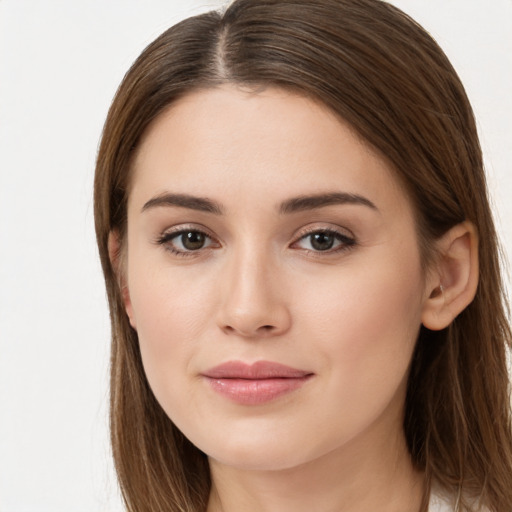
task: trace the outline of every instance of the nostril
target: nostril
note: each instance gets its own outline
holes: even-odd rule
[[[260,335],[263,334],[263,335],[272,333],[275,329],[275,326],[271,325],[261,325],[257,330],[257,331]]]
[[[245,330],[242,328],[237,328],[231,325],[225,325],[223,328],[224,332],[229,334],[238,333],[244,336],[264,335],[269,334],[275,331],[276,327],[268,324],[269,325],[262,325],[258,327],[254,330],[249,329]]]

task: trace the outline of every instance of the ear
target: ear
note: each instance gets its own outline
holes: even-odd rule
[[[121,294],[123,305],[129,319],[130,324],[135,330],[136,327],[132,304],[131,301],[128,286],[126,282],[126,259],[120,238],[119,232],[117,230],[113,230],[109,233],[108,246],[109,258],[113,269],[116,275]]]
[[[426,292],[430,294],[425,301],[422,313],[422,324],[430,330],[440,330],[446,328],[472,301],[477,291],[479,273],[478,268],[478,237],[474,225],[469,222],[464,222],[455,226],[451,229],[436,242],[438,258],[434,267],[430,272]]]

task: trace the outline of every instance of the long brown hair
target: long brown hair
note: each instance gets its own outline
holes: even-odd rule
[[[114,229],[124,238],[131,160],[148,125],[170,104],[194,90],[230,82],[250,87],[278,86],[319,100],[343,119],[386,158],[407,189],[415,208],[420,244],[425,265],[431,260],[433,241],[455,225],[467,219],[475,225],[479,235],[480,280],[475,299],[445,330],[436,332],[422,328],[412,362],[405,408],[404,430],[413,461],[425,474],[427,494],[432,481],[459,497],[459,510],[468,510],[478,497],[492,512],[509,512],[512,501],[512,447],[509,378],[506,366],[506,351],[512,342],[500,272],[498,244],[488,201],[482,159],[473,113],[460,80],[441,49],[418,24],[395,7],[378,0],[236,0],[223,12],[212,12],[187,19],[166,31],[145,49],[124,78],[108,114],[98,156],[95,183],[95,219],[98,244],[106,282],[112,322],[111,387],[111,438],[118,479],[129,512],[204,511],[210,487],[207,457],[193,446],[174,426],[154,398],[143,371],[136,332],[130,327],[123,306],[120,287],[108,251],[108,234]]]

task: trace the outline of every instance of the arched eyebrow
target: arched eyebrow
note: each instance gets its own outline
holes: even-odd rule
[[[324,193],[320,194],[299,196],[285,201],[280,205],[279,210],[280,214],[287,214],[315,209],[325,207],[332,205],[339,205],[352,204],[365,206],[377,211],[379,210],[374,203],[368,199],[360,195],[341,192],[334,192],[332,193]]]
[[[372,201],[360,195],[341,192],[332,192],[313,195],[305,195],[292,198],[286,200],[280,204],[278,209],[280,214],[288,214],[321,208],[333,205],[339,205],[352,204],[365,206],[377,211],[378,209]],[[163,193],[147,201],[142,208],[141,212],[157,207],[168,206],[175,206],[218,215],[222,215],[224,211],[223,207],[217,202],[211,199],[187,194]]]

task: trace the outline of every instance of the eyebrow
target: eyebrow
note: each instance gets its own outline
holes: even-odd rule
[[[315,209],[325,207],[332,205],[343,205],[348,204],[365,206],[377,211],[379,210],[374,203],[368,199],[360,195],[341,192],[335,192],[333,193],[325,193],[305,196],[301,196],[284,201],[280,206],[279,211],[282,214],[287,214]]]
[[[379,210],[372,201],[360,195],[341,192],[335,192],[331,193],[324,193],[313,195],[308,195],[300,196],[286,200],[279,205],[279,214],[288,214],[316,209],[334,205],[342,205],[349,204],[365,206],[377,211]],[[166,206],[175,206],[218,215],[222,215],[223,209],[219,203],[209,198],[195,196],[187,194],[163,193],[147,201],[142,208],[142,212],[152,208]]]
[[[153,198],[146,202],[142,208],[142,212],[155,207],[166,206],[176,206],[218,215],[222,214],[223,210],[219,203],[207,198],[184,194],[164,193]]]

